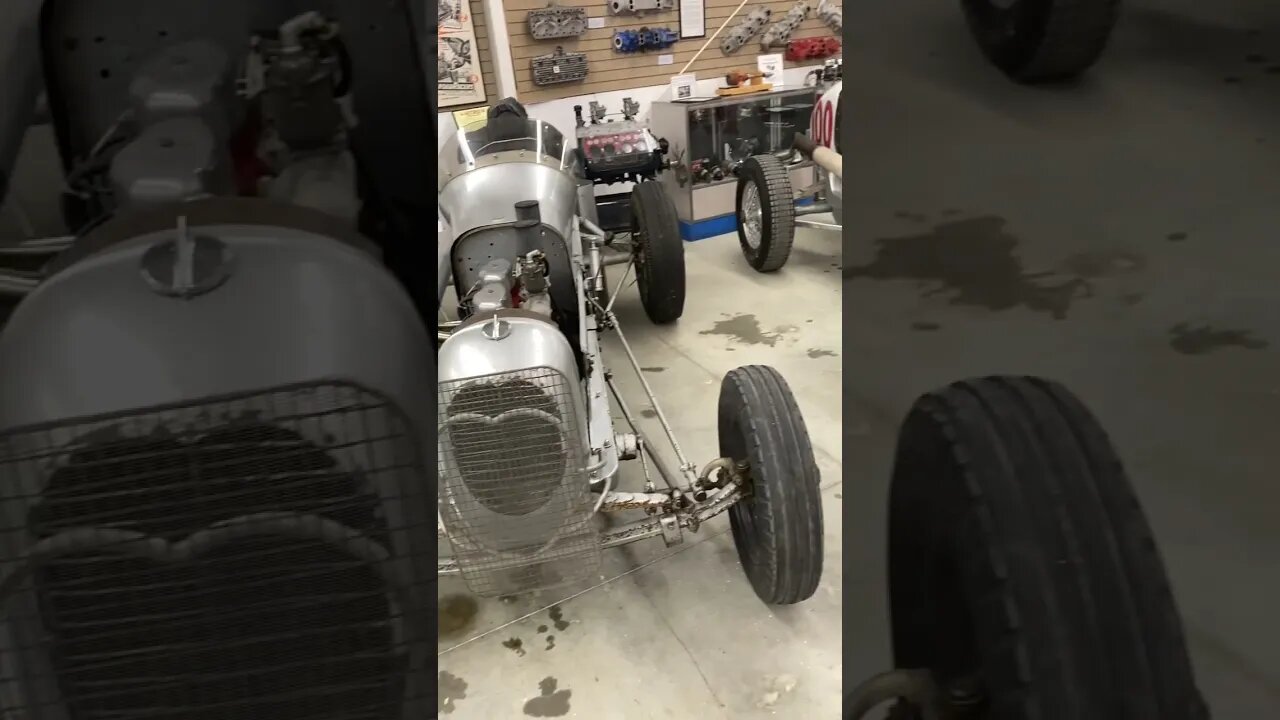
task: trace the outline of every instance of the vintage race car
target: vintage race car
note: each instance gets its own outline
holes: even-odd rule
[[[483,595],[586,582],[606,548],[647,536],[676,542],[717,513],[728,512],[748,580],[768,603],[801,602],[821,581],[823,528],[816,465],[796,402],[775,370],[752,366],[729,372],[719,393],[719,455],[695,466],[672,437],[673,465],[634,426],[606,366],[599,335],[615,331],[625,363],[635,367],[601,268],[624,263],[620,292],[634,275],[649,319],[669,324],[685,311],[683,254],[671,208],[654,182],[642,179],[631,193],[629,234],[601,231],[575,153],[554,128],[505,111],[481,128],[464,128],[438,158],[415,15],[407,4],[332,0],[327,17],[286,3],[237,2],[200,14],[188,3],[15,0],[0,28],[0,192],[6,189],[43,80],[64,172],[64,212],[73,237],[31,240],[0,254],[0,266],[20,257],[25,269],[0,271],[0,295],[19,300],[0,334],[0,655],[0,717],[31,720],[264,718],[418,720],[435,712],[434,614],[438,574],[458,572]],[[1044,380],[996,378],[958,384],[920,399],[903,424],[889,505],[889,560],[895,672],[875,679],[849,698],[852,712],[885,698],[907,697],[925,718],[940,704],[990,717],[1203,718],[1168,583],[1138,502],[1103,431],[1072,395]],[[617,487],[620,461],[637,459],[645,479],[636,492]],[[463,311],[429,337],[429,326],[450,288]],[[596,514],[630,508],[645,516],[602,532]],[[420,243],[434,220],[439,234],[435,265]],[[436,218],[429,171],[439,166]]]
[[[840,135],[842,115],[842,60],[827,60],[821,69],[810,73],[819,89],[819,96],[812,112],[808,134],[796,133],[794,151],[813,160],[817,171],[817,182],[811,187],[793,189],[786,159],[775,155],[759,155],[748,158],[737,168],[736,207],[739,242],[744,255],[753,268],[761,273],[773,272],[783,267],[789,258],[797,227],[805,226],[840,231],[842,220],[842,162],[840,152]],[[833,216],[834,224],[803,217],[827,212]]]
[[[658,182],[642,176],[630,193],[630,232],[626,241],[598,227],[595,196],[575,145],[548,123],[528,119],[517,103],[503,103],[484,121],[457,131],[439,153],[439,298],[452,290],[458,314],[438,332],[438,470],[441,534],[450,549],[440,560],[440,573],[460,573],[475,594],[500,595],[585,582],[597,574],[602,550],[652,536],[673,544],[713,517],[728,510],[743,567],[757,595],[776,605],[800,602],[814,593],[822,574],[823,540],[818,468],[803,419],[785,380],[771,367],[749,366],[730,371],[723,380],[719,403],[720,456],[696,465],[686,456],[626,340],[605,281],[605,265],[625,263],[620,289],[633,272],[648,319],[660,324],[676,321],[685,309],[684,250],[673,205]],[[615,333],[623,350],[621,358],[638,376],[677,461],[673,467],[640,430],[602,352],[600,336]],[[619,462],[637,459],[644,472],[644,487],[625,490],[618,485]],[[595,514],[642,509],[647,517],[601,532]],[[659,144],[646,134],[626,142],[656,149]]]

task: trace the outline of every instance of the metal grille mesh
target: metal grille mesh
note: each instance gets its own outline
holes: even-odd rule
[[[231,718],[382,720],[423,716],[432,678],[427,671],[430,609],[434,600],[432,499],[408,424],[383,399],[351,385],[327,384],[294,387],[194,404],[3,433],[0,442],[0,717],[71,720],[209,720]]]
[[[439,507],[462,575],[473,592],[482,596],[502,595],[583,582],[597,573],[600,561],[599,536],[591,520],[592,502],[587,480],[586,453],[572,387],[563,375],[547,367],[446,382],[439,385],[438,410],[441,420],[438,436]]]

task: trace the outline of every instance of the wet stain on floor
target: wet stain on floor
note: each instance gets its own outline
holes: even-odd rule
[[[548,651],[555,649],[555,635],[548,635],[546,638],[546,645],[545,650]]]
[[[939,323],[926,321],[919,321],[911,323],[910,328],[915,331],[919,331],[923,332],[940,330],[941,326]]]
[[[1169,242],[1180,242],[1186,240],[1188,237],[1188,233],[1184,232],[1174,232],[1167,235],[1166,238]]]
[[[549,610],[549,616],[552,621],[557,631],[565,631],[569,626],[569,622],[563,619],[563,612],[559,606],[560,605],[553,605]]]
[[[548,627],[545,625],[539,625],[537,629],[537,633],[542,634],[542,633],[546,633],[548,631]]]
[[[1027,273],[1015,252],[1020,240],[1007,231],[1007,220],[994,216],[983,216],[944,223],[923,234],[911,236],[883,238],[875,241],[876,256],[869,264],[847,267],[843,273],[845,279],[912,280],[926,284],[925,297],[949,293],[951,305],[979,306],[996,312],[1021,306],[1062,320],[1076,299],[1090,296],[1092,292],[1088,279],[1082,276],[1066,277],[1060,272]],[[1076,258],[1075,263],[1083,266],[1086,261]]]
[[[928,216],[924,214],[906,211],[899,211],[894,214],[895,218],[916,222],[923,223],[928,221]]]
[[[1122,303],[1127,306],[1134,306],[1138,304],[1143,300],[1145,296],[1143,293],[1135,292],[1123,294],[1120,299]]]
[[[1259,350],[1267,348],[1269,343],[1253,336],[1253,332],[1249,330],[1219,330],[1207,325],[1192,327],[1186,323],[1180,323],[1170,329],[1170,346],[1180,354],[1201,355],[1221,349],[1234,347],[1251,350]]]
[[[728,316],[723,320],[717,321],[711,329],[700,331],[701,335],[720,335],[725,336],[738,343],[750,345],[766,345],[773,348],[786,333],[796,330],[791,326],[781,326],[767,332],[763,330],[755,315],[745,314],[740,314],[733,316]]]
[[[526,652],[523,647],[523,642],[520,638],[512,637],[507,640],[502,642],[502,645],[508,649],[516,653],[517,656],[522,657],[526,654]]]
[[[660,373],[665,371],[666,367],[656,366],[654,367],[643,367],[640,369],[644,372],[655,373]]]
[[[440,671],[438,675],[437,690],[439,714],[451,714],[456,708],[455,703],[459,700],[465,699],[468,686],[466,682],[446,671]]]
[[[438,612],[438,638],[447,638],[457,636],[463,633],[474,623],[478,608],[478,604],[473,597],[466,595],[449,595],[439,599]]]
[[[835,357],[838,355],[834,352],[829,350],[812,348],[806,351],[806,353],[809,358],[814,359],[824,357]]]
[[[641,411],[641,416],[645,418],[656,418],[658,415],[654,409],[650,408],[646,408]]]
[[[1069,256],[1062,264],[1063,270],[1070,275],[1090,280],[1116,276],[1140,270],[1145,266],[1145,259],[1138,255],[1121,251],[1092,251]]]
[[[1225,84],[1242,84],[1242,79],[1237,76],[1229,76],[1222,79]]]
[[[558,680],[553,677],[546,677],[539,683],[540,695],[527,701],[524,705],[523,710],[525,715],[533,717],[561,717],[568,714],[570,706],[571,690],[557,690]]]

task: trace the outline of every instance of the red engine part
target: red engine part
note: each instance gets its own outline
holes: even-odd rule
[[[799,61],[825,58],[840,53],[841,49],[841,43],[839,39],[831,37],[823,38],[807,38],[788,41],[786,48],[785,59],[789,61]]]

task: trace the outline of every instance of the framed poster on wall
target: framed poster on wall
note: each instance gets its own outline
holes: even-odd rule
[[[486,98],[472,16],[470,10],[470,0],[438,0],[437,99],[440,108],[485,102]]]

